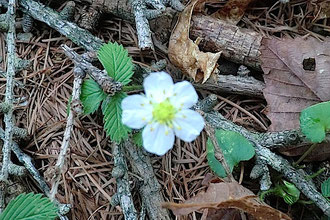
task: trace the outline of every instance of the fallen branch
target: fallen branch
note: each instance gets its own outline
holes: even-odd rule
[[[147,210],[148,215],[150,219],[165,220],[170,220],[169,214],[167,210],[161,207],[161,204],[165,201],[161,193],[161,187],[156,178],[151,163],[149,156],[145,155],[145,152],[143,152],[142,148],[137,147],[128,139],[124,144],[124,149],[126,152],[128,160],[134,173],[142,178],[142,183],[139,189],[140,194],[145,205]]]
[[[294,168],[291,165],[288,161],[272,152],[268,148],[264,147],[262,143],[259,142],[258,135],[249,131],[244,128],[233,123],[224,118],[219,112],[211,112],[203,114],[205,119],[213,128],[227,130],[236,132],[240,134],[254,144],[256,153],[256,157],[259,162],[255,165],[259,167],[251,173],[251,177],[258,177],[262,176],[261,185],[264,185],[264,187],[268,187],[270,183],[269,173],[267,169],[263,169],[264,166],[268,165],[277,171],[283,174],[290,182],[294,183],[297,188],[307,197],[311,200],[328,216],[330,216],[330,204],[317,190],[314,185],[309,182],[303,175]]]
[[[248,76],[242,77],[243,76],[223,75],[216,75],[216,79],[215,81],[211,79],[207,81],[203,84],[199,84],[195,83],[194,86],[197,88],[211,90],[224,93],[243,95],[263,98],[263,89],[265,88],[265,84],[262,82],[252,77]]]
[[[13,131],[13,90],[15,71],[15,64],[16,54],[15,41],[16,35],[15,30],[16,4],[16,0],[9,0],[8,4],[7,15],[8,28],[7,39],[7,71],[6,76],[7,80],[6,82],[5,101],[10,107],[4,116],[5,127],[4,142],[2,149],[3,158],[1,171],[0,178],[0,212],[2,212],[5,207],[5,191],[7,187],[8,175],[9,174],[8,170],[11,163],[10,158],[11,154],[11,150]]]
[[[217,52],[222,51],[222,56],[230,61],[245,65],[256,69],[261,70],[260,62],[259,58],[260,54],[260,48],[262,37],[260,34],[252,30],[240,28],[234,25],[229,24],[221,20],[213,18],[209,16],[200,15],[196,15],[192,17],[190,33],[193,39],[200,38],[202,40],[199,45],[202,48],[207,51]]]
[[[61,46],[65,53],[69,58],[73,60],[75,66],[80,68],[85,72],[91,76],[100,86],[103,90],[105,92],[111,95],[113,95],[117,92],[121,90],[122,86],[120,82],[116,82],[111,78],[103,71],[95,67],[82,56],[78,54],[72,49],[65,45]]]
[[[111,205],[114,206],[120,204],[121,207],[125,218],[127,220],[136,220],[137,218],[137,214],[132,197],[130,190],[129,180],[128,173],[128,169],[125,156],[124,156],[122,147],[123,148],[122,144],[118,145],[114,143],[113,148],[114,167],[112,171],[112,176],[116,178],[117,191],[115,195],[112,196]]]
[[[80,102],[81,87],[85,73],[79,66],[75,66],[74,71],[74,77],[71,106],[69,114],[68,114],[66,127],[63,136],[63,138],[57,162],[53,170],[54,171],[54,175],[52,181],[52,188],[50,192],[50,199],[54,201],[56,195],[59,184],[60,179],[62,175],[63,169],[65,163],[68,150],[69,146],[69,142],[71,137],[71,133],[73,129],[74,119],[74,117],[78,114],[82,112],[81,107],[79,104]],[[77,111],[76,107],[80,107],[80,111],[79,108]]]

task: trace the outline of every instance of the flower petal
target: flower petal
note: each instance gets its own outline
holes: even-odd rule
[[[174,120],[174,127],[175,135],[177,136],[184,141],[189,142],[193,141],[200,133],[203,130],[204,126],[204,120],[202,116],[198,113],[192,110],[188,109],[185,109],[177,113],[176,117]]]
[[[173,130],[166,126],[158,123],[152,123],[147,125],[144,129],[142,133],[143,141],[143,145],[146,150],[147,151],[151,153],[156,154],[160,156],[164,155],[165,153],[173,147],[174,141],[174,134]]]
[[[192,84],[187,81],[183,81],[181,82],[175,83],[174,86],[173,96],[171,98],[171,102],[176,108],[180,108],[185,109],[189,108],[196,104],[198,100],[198,96]]]
[[[132,95],[125,98],[124,98],[121,104],[122,110],[123,110],[122,115],[122,123],[131,128],[135,129],[139,129],[145,126],[152,118],[152,107],[149,103],[148,99],[145,97],[141,95]]]
[[[159,103],[163,101],[167,98],[173,95],[173,81],[170,75],[165,72],[154,72],[144,79],[144,83],[143,84],[145,92],[147,98],[151,99],[156,102]]]

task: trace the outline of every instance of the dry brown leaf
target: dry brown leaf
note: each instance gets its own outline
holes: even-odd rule
[[[312,150],[304,160],[304,162],[322,161],[330,159],[330,143],[328,142],[324,142],[316,145],[319,145],[315,147],[316,148]],[[287,156],[291,156],[289,157],[295,156],[299,156],[303,154],[307,151],[310,146],[310,145],[306,146],[292,146],[285,148],[281,148],[280,147],[279,152]]]
[[[261,66],[265,74],[264,76],[266,87],[263,92],[268,104],[268,111],[266,114],[272,123],[269,129],[271,131],[278,131],[291,129],[295,129],[299,127],[299,117],[301,110],[311,105],[324,101],[330,100],[330,41],[328,37],[325,42],[321,42],[314,38],[310,37],[306,39],[301,37],[293,39],[289,38],[279,40],[277,39],[263,39],[261,49],[261,54],[260,59],[262,63]]]
[[[254,195],[251,191],[235,182],[223,182],[221,183],[211,183],[208,189],[205,193],[200,193],[196,196],[186,201],[182,204],[172,203],[165,203],[164,207],[172,210],[175,215],[186,215],[194,211],[207,208],[210,209],[223,209],[234,208],[239,209],[246,212],[250,214],[257,219],[274,220],[286,219],[288,220],[292,218],[283,213],[275,209],[260,201],[258,197]]]
[[[229,0],[221,9],[211,15],[212,17],[220,19],[228,22],[228,23],[236,25],[241,19],[244,15],[246,10],[247,9],[249,4],[255,0]]]
[[[176,66],[185,74],[191,77],[197,82],[201,80],[203,84],[211,75],[216,70],[217,62],[220,56],[221,52],[216,53],[206,52],[201,52],[198,47],[198,45],[189,38],[189,31],[192,12],[196,3],[201,2],[200,0],[193,0],[184,10],[181,14],[175,27],[172,33],[169,43],[168,54],[170,59],[172,63]]]

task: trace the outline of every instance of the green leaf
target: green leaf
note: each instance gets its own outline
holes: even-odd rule
[[[142,147],[143,146],[142,131],[140,131],[138,132],[134,134],[133,133],[133,137],[132,139],[135,145],[139,147]]]
[[[120,92],[111,97],[108,97],[102,104],[102,110],[104,117],[104,128],[108,136],[110,136],[111,140],[118,142],[128,137],[128,133],[130,130],[128,127],[122,124],[121,119],[122,114],[121,103],[122,99],[126,97],[127,95],[126,93],[122,92]]]
[[[127,85],[131,80],[129,79],[132,77],[133,73],[133,64],[131,59],[128,55],[128,51],[116,42],[114,43],[109,42],[109,43],[102,46],[98,52],[98,57],[100,61],[106,70],[109,76],[113,78],[116,81],[120,81],[123,85]]]
[[[207,157],[208,163],[210,167],[213,172],[220,177],[226,177],[226,173],[221,163],[215,158],[214,145],[212,144],[210,138],[207,143]]]
[[[4,211],[0,214],[0,220],[12,220],[10,219],[17,220],[52,220],[57,217],[56,210],[57,212],[55,205],[47,198],[42,198],[42,194],[37,194],[31,193],[27,194],[23,193],[14,199],[10,201],[10,202]]]
[[[314,143],[318,143],[322,142],[325,138],[326,132],[330,132],[330,102],[328,101],[329,102],[325,102],[314,105],[307,108],[302,111],[300,117],[300,126],[302,131],[307,138]]]
[[[225,159],[229,167],[231,172],[236,164],[237,165],[240,161],[249,160],[254,156],[255,152],[253,145],[245,138],[241,135],[237,133],[232,131],[220,130],[216,130],[215,136],[222,151]],[[222,165],[215,157],[214,146],[209,138],[207,142],[207,157],[210,167],[217,175],[221,177],[225,177],[226,175],[225,171]]]
[[[329,178],[321,184],[321,191],[323,196],[326,197],[330,197],[330,178]]]
[[[107,95],[99,86],[94,80],[90,79],[86,80],[84,80],[84,81],[81,88],[81,92],[80,99],[82,102],[84,109],[84,113],[86,114],[90,114],[95,112],[99,107],[101,103],[107,96]]]
[[[283,197],[284,201],[288,204],[291,205],[298,201],[298,200],[300,196],[300,192],[296,187],[295,185],[287,181],[283,180],[283,183],[285,183],[281,186],[285,193]]]

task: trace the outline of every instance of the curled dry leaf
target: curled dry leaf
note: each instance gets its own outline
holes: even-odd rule
[[[175,215],[186,215],[194,211],[202,209],[224,209],[235,208],[246,212],[251,215],[256,219],[273,220],[290,220],[291,218],[285,214],[271,207],[259,200],[260,199],[256,196],[249,190],[236,182],[223,182],[221,183],[211,183],[208,189],[205,193],[200,193],[196,196],[188,200],[181,204],[173,203],[165,203],[163,207],[171,209]]]
[[[261,66],[264,72],[264,76],[266,87],[263,92],[268,104],[267,116],[271,120],[272,124],[269,129],[271,131],[279,131],[299,128],[299,116],[301,111],[305,108],[317,103],[330,100],[330,39],[328,38],[323,42],[311,37],[305,39],[301,37],[293,39],[289,38],[281,39],[263,39],[261,49],[260,47],[261,54],[260,58],[261,62]]]
[[[185,9],[181,14],[175,27],[172,33],[169,43],[168,54],[170,59],[172,63],[176,66],[185,74],[191,77],[197,82],[202,80],[203,84],[211,75],[216,70],[217,62],[220,56],[221,52],[216,53],[206,52],[202,52],[199,50],[198,45],[189,38],[190,21],[191,21],[192,12],[196,3],[202,2],[199,0],[193,0]]]
[[[219,10],[211,15],[212,17],[220,19],[229,23],[232,24],[236,25],[241,19],[244,15],[245,12],[248,7],[249,4],[255,0],[229,0],[224,6],[224,7]]]

